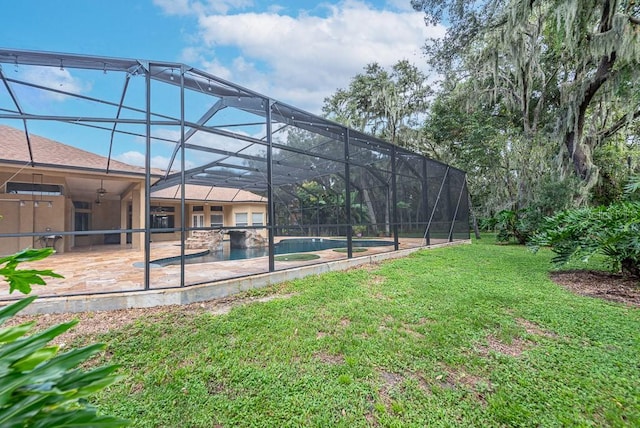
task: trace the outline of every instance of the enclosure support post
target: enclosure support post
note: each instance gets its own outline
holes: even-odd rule
[[[181,218],[180,231],[181,241],[180,264],[180,287],[185,286],[185,264],[186,218],[186,214],[185,199],[186,195],[185,160],[185,106],[184,67],[181,65],[180,76],[180,142],[181,164],[181,194],[180,201]]]
[[[392,144],[391,150],[392,190],[392,207],[393,205],[392,214],[393,229],[394,241],[394,250],[398,251],[399,247],[399,233],[398,220],[397,197],[397,181],[396,177],[397,171],[397,155],[396,146]]]
[[[151,209],[150,206],[151,159],[151,77],[150,64],[148,64],[145,76],[146,106],[145,118],[146,126],[146,145],[145,168],[145,180],[144,223],[144,232],[145,236],[144,245],[144,256],[145,260],[144,275],[144,290],[150,290],[150,243],[151,243],[149,214]]]
[[[273,148],[272,135],[271,100],[267,98],[265,105],[266,134],[267,140],[267,190],[268,212],[268,228],[269,272],[275,272],[275,267],[274,240],[275,210],[272,185],[273,181],[273,175],[272,154]]]
[[[428,179],[427,162],[426,158],[422,158],[422,173],[423,177],[422,184],[422,191],[423,195],[422,196],[424,208],[425,215],[428,211],[429,206],[428,197]],[[429,229],[427,226],[425,236],[425,245],[430,245],[430,236]]]
[[[344,127],[344,149],[345,171],[345,202],[346,206],[345,209],[347,221],[347,258],[353,258],[352,237],[353,232],[351,209],[351,196],[350,173],[349,148],[349,129]]]
[[[464,180],[462,184],[456,207],[454,214],[452,218],[451,225],[448,237],[449,242],[453,242],[453,231],[455,224],[456,219],[460,204],[462,196],[464,192],[466,185],[466,180]]]
[[[425,238],[423,239],[426,239],[427,234],[431,233],[430,232],[430,227],[437,207],[441,196],[442,191],[448,175],[450,167],[448,165],[444,175],[439,189],[438,194],[431,213],[427,226],[425,233]]]

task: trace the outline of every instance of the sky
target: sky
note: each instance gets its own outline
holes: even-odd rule
[[[2,24],[0,28],[0,47],[8,48],[183,62],[273,98],[314,113],[320,113],[324,98],[347,86],[351,78],[373,61],[387,67],[402,59],[406,59],[426,70],[426,61],[420,48],[427,37],[438,37],[444,34],[444,27],[425,27],[422,13],[413,11],[408,0],[332,0],[316,2],[304,0],[282,0],[275,2],[252,0],[22,0],[4,2]]]

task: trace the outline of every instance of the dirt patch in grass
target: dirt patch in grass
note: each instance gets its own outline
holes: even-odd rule
[[[440,369],[434,372],[435,376],[428,376],[423,373],[419,373],[413,376],[418,383],[420,389],[427,394],[432,394],[435,387],[445,390],[463,389],[468,391],[484,406],[486,406],[488,395],[492,393],[494,389],[493,384],[486,378],[467,372],[464,367],[459,367],[455,368],[445,365],[441,365]]]
[[[344,356],[340,354],[331,354],[323,352],[319,352],[315,354],[314,353],[314,358],[323,363],[328,364],[333,364],[337,365],[340,364],[344,364],[345,360],[344,361]]]
[[[523,318],[516,318],[516,322],[525,329],[528,334],[550,338],[554,338],[558,337],[556,333],[546,330],[542,329],[541,327],[534,323],[530,321]]]
[[[640,307],[640,285],[638,281],[627,278],[619,274],[615,274],[607,272],[584,270],[576,270],[574,271],[563,271],[551,273],[551,279],[555,282],[567,289],[577,294],[626,304],[635,307]]]
[[[401,385],[405,378],[402,375],[385,371],[378,371],[378,373],[381,383],[378,393],[378,397],[380,402],[385,408],[389,412],[393,412],[393,405],[394,401],[392,397],[393,392]]]
[[[516,337],[512,339],[511,343],[508,344],[501,341],[493,335],[488,335],[486,338],[487,344],[476,345],[476,349],[479,354],[486,357],[490,352],[494,352],[513,357],[518,357],[526,350],[530,347],[531,342]]]
[[[376,274],[372,275],[371,276],[369,280],[369,281],[371,285],[379,285],[383,284],[386,280],[386,277],[379,275],[374,275]]]
[[[412,337],[417,339],[421,339],[425,337],[423,334],[415,330],[415,325],[403,323],[401,328],[400,331],[401,331]]]
[[[187,316],[191,317],[206,313],[220,315],[228,313],[234,307],[252,303],[265,302],[276,299],[286,299],[292,297],[296,293],[288,294],[272,294],[258,297],[250,296],[227,297],[204,302],[182,305],[161,306],[148,308],[136,308],[120,310],[76,313],[49,314],[16,316],[8,320],[3,326],[17,325],[35,320],[36,324],[35,330],[41,330],[50,326],[76,319],[80,321],[75,327],[53,340],[54,344],[71,343],[81,337],[83,341],[94,341],[97,335],[111,331],[132,323],[139,319],[148,321],[157,318],[168,316]]]

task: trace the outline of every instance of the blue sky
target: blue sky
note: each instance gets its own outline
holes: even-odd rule
[[[388,66],[405,57],[422,68],[425,62],[420,47],[428,35],[442,35],[443,28],[426,28],[421,13],[412,11],[408,0],[381,0],[371,1],[347,0],[318,2],[302,0],[284,0],[277,2],[257,0],[38,0],[22,0],[3,3],[3,15],[0,37],[2,47],[184,62],[277,99],[316,113],[320,112],[323,99],[348,84],[350,79],[368,63],[375,61]]]
[[[320,113],[324,99],[349,84],[350,79],[373,61],[387,67],[406,58],[424,70],[427,66],[421,48],[428,36],[436,37],[444,34],[444,27],[426,28],[422,13],[410,9],[410,0],[330,0],[322,2],[283,0],[276,2],[252,0],[17,0],[5,2],[0,30],[0,47],[6,48],[182,62],[268,96],[314,113]],[[12,76],[53,88],[61,88],[69,92],[110,99],[117,104],[124,77],[105,75],[100,80],[116,79],[111,86],[99,86],[94,78],[79,70],[9,65],[6,70]],[[97,136],[89,128],[33,120],[29,125],[30,132],[105,155],[108,146],[95,145],[105,137]],[[81,103],[62,96],[28,97],[29,92],[19,89],[23,106],[28,112],[36,114],[87,114]],[[144,165],[144,141],[120,135],[112,154],[115,159],[138,165]],[[154,144],[150,158],[154,167],[166,168],[173,145]],[[0,87],[0,104],[12,109],[12,101]],[[153,131],[165,133],[175,140],[179,137],[175,129]],[[170,101],[160,100],[162,105],[173,105]],[[230,144],[211,140],[210,144]]]

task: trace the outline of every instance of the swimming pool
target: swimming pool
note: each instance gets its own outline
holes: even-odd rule
[[[343,248],[347,248],[347,241],[343,239],[315,238],[297,238],[293,239],[284,239],[275,245],[275,255],[283,254],[319,251],[330,249]],[[208,251],[185,256],[185,264],[204,263],[229,260],[241,260],[251,258],[268,256],[268,247],[241,249],[231,249],[228,241],[224,241],[223,250],[212,253]],[[393,242],[381,240],[353,240],[352,244],[354,248],[359,247],[393,246]],[[180,264],[180,257],[171,257],[173,258],[162,259],[151,262],[156,265],[164,266]]]

